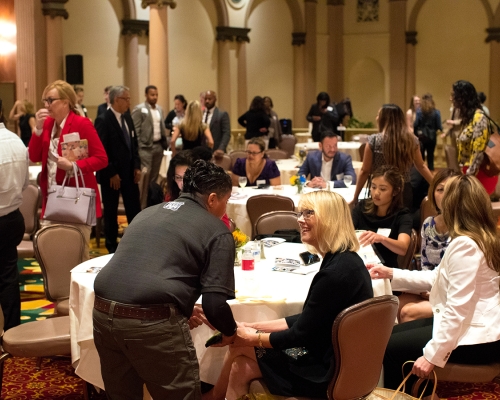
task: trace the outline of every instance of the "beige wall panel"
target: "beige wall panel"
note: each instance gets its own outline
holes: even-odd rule
[[[149,20],[149,7],[146,7],[144,10],[141,5],[142,1],[143,0],[135,0],[134,3],[135,3],[136,19],[141,20]]]
[[[320,92],[324,91],[328,91],[327,80],[328,57],[327,53],[328,49],[328,34],[322,33],[317,33],[317,56],[316,71],[317,69],[316,78],[316,89],[315,96]],[[315,102],[315,97],[311,99],[307,99],[306,104],[313,103]],[[341,99],[334,99],[331,93],[329,93],[332,101],[338,102]]]
[[[87,0],[83,1],[68,1],[65,6],[69,14],[69,19],[63,21],[63,54],[83,54],[85,105],[90,106],[96,106],[103,102],[102,92],[105,86],[123,84],[123,73],[124,49],[120,34],[123,15],[121,0]]]
[[[346,35],[344,44],[345,54],[345,95],[351,99],[355,117],[364,122],[371,121],[375,123],[375,117],[378,110],[382,104],[388,101],[389,85],[388,77],[389,65],[388,55],[389,51],[388,34],[372,34],[368,35],[355,34],[351,35]]]
[[[292,118],[293,112],[293,49],[291,44],[292,38],[291,34],[293,29],[290,12],[284,0],[274,0],[261,2],[253,11],[248,20],[248,28],[252,28],[249,36],[251,41],[247,46],[247,57],[248,107],[252,98],[257,95],[264,96],[269,96],[273,99],[274,109],[280,118]],[[301,120],[297,125],[294,121],[294,127],[304,125]]]
[[[138,69],[139,89],[140,93],[138,97],[142,103],[144,99],[144,91],[145,87],[149,85],[149,52],[148,37],[143,34],[143,36],[140,36],[138,42]],[[173,101],[169,101],[169,104],[173,104]]]
[[[452,83],[459,79],[464,79],[472,82],[478,91],[484,91],[488,97],[489,73],[489,45],[484,42],[486,35],[485,31],[488,26],[486,13],[480,0],[474,0],[460,1],[460,7],[456,6],[457,0],[435,0],[424,3],[417,20],[416,71],[416,90],[419,95],[429,91],[433,96],[436,104],[436,108],[440,110],[444,119],[448,116],[450,104],[449,100]],[[446,18],[442,18],[436,23],[437,15],[446,15]]]
[[[217,44],[215,40],[215,28],[217,24],[216,11],[212,0],[179,0],[175,9],[169,9],[168,16],[169,38],[169,63],[170,95],[169,104],[173,105],[173,97],[177,94],[183,94],[188,101],[199,100],[199,92],[210,89],[217,90]]]
[[[385,103],[385,99],[384,93],[386,85],[386,81],[384,71],[381,65],[376,61],[369,58],[365,58],[358,61],[350,70],[348,76],[349,85],[352,89],[350,92],[350,97],[352,104],[355,117],[359,120],[365,122],[371,122],[375,123],[375,119],[379,108]]]

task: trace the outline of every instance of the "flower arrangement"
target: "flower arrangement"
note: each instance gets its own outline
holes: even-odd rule
[[[304,186],[306,182],[306,178],[305,175],[297,176],[299,175],[293,175],[290,179],[290,184],[293,186],[297,186],[297,190],[299,194],[302,193],[303,186]]]
[[[236,249],[243,247],[249,240],[249,237],[238,228],[236,228],[232,233],[235,244]]]

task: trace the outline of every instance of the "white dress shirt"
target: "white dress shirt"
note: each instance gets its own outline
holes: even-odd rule
[[[4,216],[18,209],[22,202],[22,191],[26,188],[29,183],[28,156],[27,148],[18,136],[14,133],[6,129],[3,123],[0,123],[0,217]]]

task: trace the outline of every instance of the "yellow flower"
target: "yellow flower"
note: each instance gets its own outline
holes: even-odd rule
[[[236,228],[232,233],[235,244],[235,247],[240,247],[244,245],[248,242],[249,238],[249,237],[238,228]]]
[[[290,184],[293,186],[297,185],[299,181],[299,177],[296,175],[294,175],[290,177]]]

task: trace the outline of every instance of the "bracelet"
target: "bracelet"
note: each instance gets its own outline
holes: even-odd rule
[[[263,344],[261,338],[261,333],[263,333],[262,331],[258,330],[255,332],[258,333],[258,345],[256,350],[256,354],[258,358],[262,358],[263,356],[266,352],[265,347],[264,349]]]

